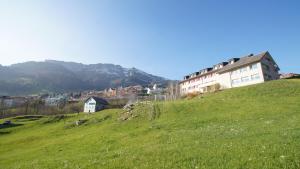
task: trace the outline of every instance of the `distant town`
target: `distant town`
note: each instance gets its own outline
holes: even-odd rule
[[[96,106],[88,107],[83,105],[91,98],[95,98],[90,105],[97,105],[96,100],[99,98],[104,99],[110,107],[121,107],[125,105],[129,102],[135,102],[149,100],[159,101],[175,100],[192,94],[193,95],[203,94],[209,92],[213,92],[230,88],[245,86],[264,82],[272,80],[297,77],[300,75],[295,73],[280,74],[279,72],[280,68],[268,51],[255,55],[251,54],[240,58],[232,58],[225,62],[222,62],[215,65],[190,74],[185,76],[182,81],[171,81],[166,85],[153,83],[146,86],[139,85],[127,86],[125,87],[109,88],[102,90],[90,90],[78,92],[52,93],[45,93],[36,95],[20,96],[0,96],[1,117],[10,116],[20,114],[49,114],[65,112],[69,113],[80,112],[86,110],[85,112],[96,112]]]
[[[13,115],[20,114],[17,112],[22,112],[22,114],[32,114],[32,111],[38,114],[42,111],[46,111],[45,114],[51,114],[57,112],[58,110],[68,106],[76,106],[75,110],[76,112],[83,111],[83,103],[92,97],[98,98],[102,98],[108,101],[112,107],[121,107],[125,105],[128,101],[135,102],[145,100],[170,100],[179,98],[180,96],[178,83],[170,82],[168,86],[163,86],[159,84],[155,84],[151,85],[145,87],[141,85],[137,85],[124,87],[112,88],[108,88],[104,90],[91,90],[79,92],[55,93],[49,93],[36,95],[20,96],[0,96],[0,104],[2,109],[1,116],[4,117],[7,115]],[[30,112],[29,113],[29,109],[35,109]]]

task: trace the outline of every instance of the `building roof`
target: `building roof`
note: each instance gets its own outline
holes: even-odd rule
[[[85,102],[86,102],[90,99],[92,98],[98,103],[105,104],[103,105],[108,105],[108,103],[105,99],[97,97],[93,97],[95,96],[91,97],[89,97],[88,100],[87,98]]]
[[[234,63],[225,65],[224,67],[216,70],[216,69],[211,70],[203,74],[199,74],[199,75],[182,81],[179,83],[182,83],[196,78],[204,76],[208,74],[217,73],[223,73],[240,67],[251,64],[251,63],[255,63],[260,61],[264,56],[268,54],[269,56],[269,52],[267,51],[265,52],[263,52],[257,55],[255,55],[251,54],[240,58],[235,62]]]
[[[251,55],[245,56],[240,58],[239,60],[232,64],[229,64],[220,69],[219,69],[218,73],[223,73],[231,70],[234,69],[247,65],[253,63],[258,62],[269,52],[264,52],[257,55],[253,55],[255,56]]]

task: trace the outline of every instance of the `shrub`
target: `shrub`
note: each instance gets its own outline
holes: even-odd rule
[[[198,92],[194,92],[192,93],[188,93],[186,97],[188,99],[192,99],[200,95],[200,93]]]

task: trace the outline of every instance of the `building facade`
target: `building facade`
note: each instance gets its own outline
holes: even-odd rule
[[[46,107],[47,106],[57,106],[57,107],[61,105],[64,105],[67,101],[67,97],[66,97],[62,95],[57,95],[59,96],[51,97],[50,96],[44,99]]]
[[[268,51],[263,53],[256,55],[251,54],[244,57],[238,58],[232,58],[226,62],[222,62],[213,66],[214,67],[207,68],[191,74],[184,77],[184,80],[180,82],[180,91],[181,95],[185,95],[189,93],[196,93],[194,92],[203,93],[219,89],[224,89],[245,86],[260,83],[267,81],[279,79],[279,70],[280,70],[278,66]]]
[[[29,99],[25,97],[18,97],[14,96],[16,97],[8,96],[0,96],[0,108],[3,107],[9,108],[21,106],[26,103]]]

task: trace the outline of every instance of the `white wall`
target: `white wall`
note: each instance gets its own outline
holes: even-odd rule
[[[200,77],[194,78],[190,80],[180,84],[180,91],[182,95],[189,93],[198,92],[203,92],[203,88],[207,86],[210,86],[216,83],[216,81],[218,74],[213,73]]]
[[[221,81],[217,81],[221,84],[222,87],[224,85],[225,88],[239,87],[244,86],[260,83],[264,82],[264,81],[261,65],[258,61],[258,63],[254,63],[231,71],[220,75],[222,78],[218,79]],[[252,69],[250,68],[251,66],[252,68]],[[255,67],[253,66],[256,65]]]
[[[91,112],[89,113],[94,113],[96,110],[96,101],[92,98],[91,98],[86,102],[85,103],[84,108],[84,112],[88,113]]]
[[[220,85],[222,90],[223,89],[230,88],[232,87],[231,82],[231,72],[226,72],[222,74],[219,74],[218,79],[217,77],[217,81]]]

